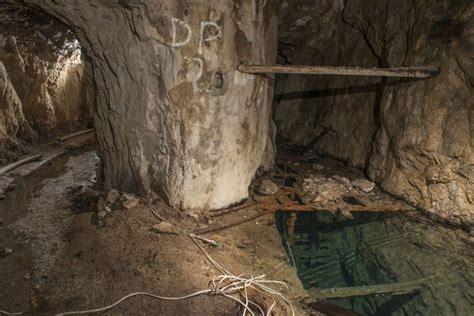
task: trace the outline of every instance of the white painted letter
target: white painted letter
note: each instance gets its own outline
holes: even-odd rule
[[[192,36],[192,31],[189,25],[185,23],[185,22],[175,18],[172,18],[172,42],[171,46],[174,47],[179,47],[188,44]],[[185,40],[180,42],[177,42],[177,26],[180,25],[185,28],[186,28],[187,32],[187,36]]]
[[[221,37],[222,36],[222,32],[221,29],[215,22],[205,21],[206,22],[201,22],[201,30],[199,46],[199,54],[202,54],[202,49],[204,41],[205,42],[209,42],[217,39]],[[217,31],[217,35],[212,36],[208,38],[204,38],[204,34],[206,27],[207,27],[210,26],[214,27]]]
[[[197,64],[197,70],[195,70],[191,75],[188,71],[187,77],[187,80],[191,81],[196,82],[201,78],[203,74],[203,70],[204,64],[202,59],[200,58],[193,58],[185,57],[186,62],[187,61],[190,61],[196,64]]]

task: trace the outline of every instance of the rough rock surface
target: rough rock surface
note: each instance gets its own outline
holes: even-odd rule
[[[22,103],[22,110],[26,120],[33,130],[42,136],[48,136],[53,132],[59,131],[68,132],[81,127],[87,122],[87,109],[85,67],[81,53],[81,48],[74,35],[65,25],[45,14],[39,14],[27,8],[3,4],[0,7],[0,58],[3,62],[11,80],[12,85]]]
[[[416,81],[354,77],[312,76],[279,76],[276,83],[275,120],[279,135],[294,144],[308,145],[365,170],[367,174],[385,190],[454,223],[474,223],[474,146],[473,55],[474,6],[472,1],[420,1],[312,1],[283,1],[279,26],[279,63],[376,67],[435,65],[441,67],[441,75],[433,79]]]
[[[342,199],[343,195],[348,193],[348,189],[339,181],[333,178],[328,177],[321,175],[312,175],[311,177],[305,178],[299,183],[299,187],[304,194],[303,201],[308,204],[317,204],[323,206],[328,206],[332,204],[336,203]]]
[[[368,180],[361,178],[360,178],[352,181],[351,180],[351,185],[360,190],[366,193],[370,193],[375,187],[375,183],[372,182]]]
[[[249,184],[258,168],[271,166],[274,154],[273,133],[270,118],[273,79],[268,77],[243,74],[235,70],[239,62],[256,63],[274,62],[276,55],[276,34],[277,20],[274,1],[180,1],[70,1],[54,2],[47,0],[26,0],[21,2],[58,18],[74,30],[89,59],[96,93],[95,125],[105,186],[136,193],[154,191],[165,197],[171,205],[183,208],[221,208],[247,197]]]
[[[19,127],[24,121],[24,117],[22,109],[22,104],[13,86],[12,85],[3,63],[0,60],[0,143],[3,145],[10,137],[15,138],[18,132]]]
[[[260,182],[255,189],[258,194],[263,195],[273,195],[277,193],[279,189],[276,183],[271,180],[267,179],[265,179]]]

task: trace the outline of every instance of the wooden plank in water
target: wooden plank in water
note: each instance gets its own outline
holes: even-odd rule
[[[309,290],[312,297],[318,300],[321,299],[349,298],[356,297],[375,296],[382,295],[399,295],[413,293],[420,291],[428,280],[432,279],[434,277],[430,277],[414,281],[387,284],[352,287],[347,287],[324,289],[320,289],[314,288]]]

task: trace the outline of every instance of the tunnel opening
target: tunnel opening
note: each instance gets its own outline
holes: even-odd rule
[[[45,13],[20,5],[9,3],[1,3],[0,8],[1,21],[0,36],[0,55],[2,78],[2,128],[0,157],[2,166],[24,156],[44,150],[45,145],[56,142],[60,137],[92,127],[92,105],[93,87],[86,69],[86,58],[75,34],[62,22]]]
[[[69,188],[77,200],[78,209],[86,202],[80,195],[96,184],[97,159],[92,120],[94,99],[94,90],[88,60],[74,32],[64,23],[43,11],[15,3],[1,3],[0,8],[0,48],[1,94],[0,125],[0,196],[4,197],[14,187],[19,186],[15,196],[29,195],[44,179],[43,177],[34,178],[33,183],[27,184],[21,179],[46,164],[56,167],[47,168],[54,174],[64,171],[64,163],[55,164],[55,159],[66,159],[62,156],[92,155],[96,158],[84,159],[84,166],[93,170],[93,176],[89,175],[90,183],[80,183],[85,179],[76,179],[77,183],[69,183],[76,188]],[[13,197],[6,208],[23,209],[24,203],[20,198]]]

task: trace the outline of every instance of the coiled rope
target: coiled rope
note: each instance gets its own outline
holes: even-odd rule
[[[94,313],[107,311],[113,308],[132,297],[139,296],[144,296],[167,301],[175,301],[184,300],[203,295],[219,295],[230,299],[238,303],[243,309],[243,316],[250,315],[255,316],[255,308],[258,312],[258,315],[264,315],[269,316],[279,300],[283,300],[291,309],[291,315],[294,316],[295,314],[292,304],[280,291],[273,287],[278,286],[288,289],[288,285],[284,282],[265,279],[265,275],[256,276],[256,277],[247,274],[235,275],[230,272],[212,258],[196,239],[194,235],[190,234],[188,235],[199,248],[201,252],[214,267],[222,273],[222,274],[211,280],[210,284],[210,288],[199,291],[183,296],[174,297],[157,295],[145,292],[135,292],[127,295],[110,305],[96,309],[77,311],[70,311],[57,314],[57,316],[70,315],[77,315]],[[273,301],[272,305],[265,312],[261,306],[250,298],[248,291],[250,288],[260,294],[270,297]],[[10,313],[0,310],[0,314],[11,315],[20,315],[23,313]]]

